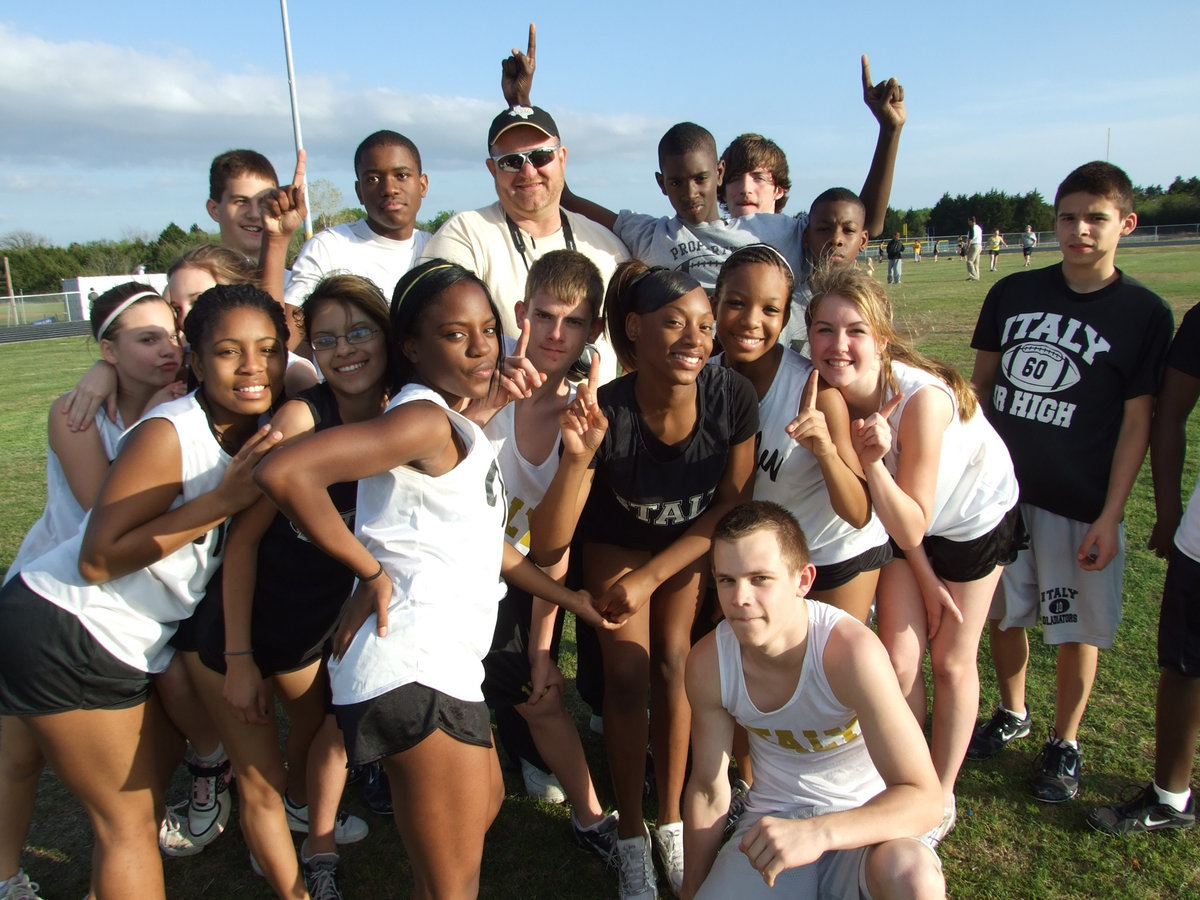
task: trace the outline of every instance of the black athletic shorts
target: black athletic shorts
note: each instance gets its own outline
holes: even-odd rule
[[[483,660],[484,672],[483,692],[487,706],[492,709],[521,704],[528,699],[531,688],[531,670],[528,657],[532,611],[532,598],[530,594],[510,584],[507,595],[498,604],[496,625],[491,648]],[[551,657],[557,661],[564,616],[557,616],[551,648]]]
[[[893,559],[893,550],[890,542],[886,542],[847,560],[816,567],[817,571],[811,590],[816,591],[832,590],[849,582],[860,573],[880,569]]]
[[[54,604],[29,588],[20,576],[12,579],[0,593],[0,714],[18,716],[45,715],[75,710],[126,709],[144,703],[149,696],[150,676],[118,659],[100,645],[76,616]]]
[[[977,580],[988,575],[998,566],[1005,566],[1016,560],[1018,550],[1028,548],[1029,538],[1017,505],[1013,506],[990,532],[969,541],[956,541],[934,536],[926,536],[923,545],[935,573],[944,581],[963,583]],[[902,550],[892,542],[893,555],[897,558],[905,558]]]
[[[438,729],[461,742],[482,747],[492,747],[490,717],[485,703],[464,701],[418,683],[413,682],[396,688],[378,697],[355,704],[333,706],[333,710],[344,736],[349,765],[361,765],[409,750]]]
[[[1200,564],[1173,546],[1169,560],[1164,584],[1158,634],[1158,666],[1189,677],[1200,677]]]

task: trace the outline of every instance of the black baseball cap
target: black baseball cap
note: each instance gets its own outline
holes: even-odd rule
[[[555,139],[560,138],[557,126],[550,114],[537,106],[515,106],[502,111],[492,122],[488,135],[488,152],[495,143],[509,129],[520,126],[530,126]]]

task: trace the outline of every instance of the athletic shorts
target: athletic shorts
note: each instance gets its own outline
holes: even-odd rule
[[[1045,644],[1081,643],[1104,649],[1111,648],[1120,619],[1125,561],[1125,537],[1123,525],[1118,530],[1119,545],[1116,557],[1101,571],[1087,571],[1080,568],[1075,556],[1091,524],[1066,518],[1029,504],[1019,504],[1030,538],[1030,546],[1019,553],[1015,562],[1004,570],[989,615],[1004,630],[1041,624]]]
[[[1007,566],[1017,558],[1018,551],[1028,544],[1028,539],[1019,506],[1013,506],[993,529],[980,537],[965,541],[958,541],[936,536],[926,536],[923,545],[932,567],[937,576],[947,582],[966,583],[986,577],[998,566]],[[892,549],[896,558],[905,558],[902,550],[892,542]]]
[[[124,709],[137,706],[148,700],[151,676],[118,659],[100,645],[75,615],[57,606],[29,588],[20,576],[6,584],[0,596],[0,714],[18,716],[45,715],[75,710]]]
[[[890,542],[886,542],[849,559],[816,567],[816,576],[811,589],[815,591],[826,591],[841,587],[863,572],[880,569],[893,559],[893,550]]]
[[[867,887],[865,868],[870,847],[827,851],[810,864],[785,870],[776,876],[774,888],[767,886],[760,872],[753,868],[748,857],[739,849],[740,840],[754,821],[750,821],[739,827],[718,853],[707,877],[696,896],[698,900],[726,900],[731,897],[740,900],[778,900],[782,898],[856,898],[871,900],[872,896]],[[931,854],[939,870],[942,862],[935,851],[923,842],[917,842]],[[917,838],[901,838],[915,842]]]
[[[1023,248],[1023,254],[1026,258],[1030,257],[1033,251],[1033,247],[1029,246]]]
[[[1158,666],[1189,677],[1200,677],[1200,564],[1174,546],[1169,560],[1164,584],[1158,634]]]
[[[531,690],[531,669],[528,656],[532,610],[532,595],[510,584],[507,595],[498,604],[496,625],[491,648],[483,660],[484,672],[483,691],[486,705],[492,709],[514,706],[526,702]],[[551,657],[557,660],[563,620],[560,614],[556,621],[554,637],[551,646]]]
[[[333,706],[333,711],[343,733],[350,765],[362,765],[409,750],[438,729],[460,742],[487,748],[492,746],[490,716],[485,703],[464,701],[412,681],[378,697],[355,704]]]

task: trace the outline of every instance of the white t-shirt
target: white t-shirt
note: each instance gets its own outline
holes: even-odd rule
[[[971,226],[970,239],[969,243],[982,246],[982,229],[980,225],[976,224]]]
[[[498,603],[506,591],[500,575],[506,513],[504,488],[491,444],[477,425],[449,409],[439,394],[424,386],[409,383],[390,403],[384,416],[402,404],[424,399],[442,407],[468,452],[453,470],[435,478],[404,465],[359,481],[356,512],[356,535],[383,567],[393,587],[387,636],[378,637],[376,616],[371,615],[355,635],[343,659],[329,663],[334,704],[348,705],[372,699],[406,684],[419,683],[468,702],[482,701],[483,659],[491,645]]]
[[[501,204],[497,202],[487,207],[459,213],[447,220],[425,247],[421,255],[421,261],[437,258],[446,259],[472,271],[486,284],[499,310],[505,335],[518,336],[514,306],[524,298],[529,266],[548,251],[566,249],[565,235],[561,229],[548,236],[535,238],[521,231],[526,254],[519,253],[512,239]],[[563,210],[571,230],[575,248],[595,263],[606,287],[619,263],[629,258],[629,252],[619,238],[607,229],[582,216]],[[601,378],[604,383],[616,376],[615,355],[603,337],[597,343],[601,352]]]
[[[292,267],[292,277],[285,290],[285,302],[299,307],[323,277],[339,273],[355,274],[372,280],[382,291],[386,300],[390,303],[395,285],[420,256],[431,236],[426,232],[414,229],[412,237],[407,240],[395,240],[376,234],[364,218],[353,222],[335,225],[316,234],[304,244]]]

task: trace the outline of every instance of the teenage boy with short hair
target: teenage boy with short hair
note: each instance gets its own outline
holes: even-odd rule
[[[776,143],[760,134],[747,133],[738,136],[721,155],[720,162],[724,167],[724,176],[717,188],[718,201],[734,217],[762,213],[781,213],[786,205],[791,184],[786,156]]]
[[[1031,730],[1025,704],[1025,677],[1029,651],[1024,629],[1041,622],[1045,643],[1058,646],[1056,718],[1034,779],[1034,796],[1045,802],[1063,802],[1077,795],[1081,766],[1078,731],[1095,678],[1099,648],[1110,648],[1120,616],[1124,561],[1123,510],[1147,449],[1154,403],[1173,326],[1170,309],[1162,299],[1114,266],[1118,240],[1136,227],[1129,176],[1108,162],[1091,162],[1073,171],[1060,185],[1055,198],[1055,229],[1063,257],[1060,265],[1010,275],[997,282],[985,298],[971,345],[978,351],[972,378],[986,414],[1009,448],[1020,485],[1022,514],[1031,543],[1003,573],[990,614],[990,644],[1001,700],[990,721],[979,723],[966,755],[986,759]]]
[[[944,881],[936,850],[915,836],[934,826],[941,815],[941,791],[923,735],[901,694],[884,647],[870,630],[840,609],[806,599],[815,574],[800,527],[788,512],[770,501],[753,501],[734,508],[721,519],[713,533],[712,566],[724,620],[692,649],[687,665],[687,694],[692,707],[692,768],[684,799],[684,898],[861,897],[944,897]],[[728,765],[735,723],[747,728],[755,778],[733,837],[721,848],[729,801]]]
[[[286,302],[299,307],[324,276],[337,272],[347,272],[371,279],[390,301],[396,283],[413,266],[430,238],[428,233],[415,228],[415,222],[428,188],[428,177],[423,173],[419,151],[410,139],[394,131],[382,130],[370,135],[360,143],[354,155],[355,193],[367,212],[367,218],[332,226],[315,235],[304,244],[292,267],[292,276],[285,292]]]
[[[600,314],[605,286],[597,266],[577,250],[554,250],[536,260],[529,270],[525,298],[513,304],[520,333],[515,354],[506,359],[506,368],[523,397],[502,407],[483,427],[496,453],[508,500],[507,540],[526,553],[529,545],[529,514],[541,501],[558,467],[561,434],[559,417],[576,395],[566,376],[587,345],[598,337],[603,324]],[[558,607],[512,587],[500,604],[492,647],[485,660],[484,696],[496,716],[506,750],[518,756],[528,792],[544,780],[537,775],[542,761],[558,780],[572,806],[571,825],[577,842],[613,865],[617,820],[600,806],[577,731],[563,703],[564,679],[556,664]],[[546,571],[560,580],[566,576],[567,557]],[[513,710],[529,726],[527,735],[509,719]],[[533,749],[526,749],[531,735]]]
[[[259,209],[259,198],[279,186],[277,175],[268,159],[256,150],[238,149],[219,154],[211,163],[209,176],[210,188],[206,207],[210,216],[219,226],[221,245],[258,263],[262,239],[262,225]]]
[[[1151,438],[1151,460],[1155,492],[1156,518],[1149,544],[1160,558],[1169,558],[1159,621],[1157,662],[1160,668],[1157,696],[1154,780],[1134,798],[1096,808],[1087,816],[1090,827],[1113,835],[1190,827],[1195,824],[1195,808],[1190,783],[1200,725],[1200,622],[1195,613],[1200,592],[1200,481],[1195,488],[1184,513],[1181,506],[1182,477],[1187,447],[1187,421],[1200,396],[1200,304],[1186,313],[1169,350],[1166,371],[1156,405]]]

